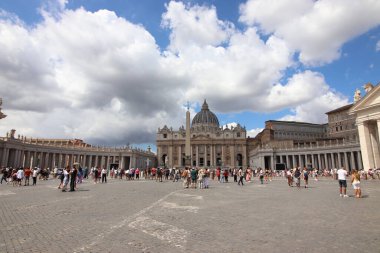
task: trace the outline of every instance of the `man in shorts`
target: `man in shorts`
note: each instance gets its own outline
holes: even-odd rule
[[[337,175],[339,183],[340,189],[340,197],[348,197],[348,195],[346,193],[347,184],[346,180],[347,172],[344,168],[339,168],[341,169],[337,170]]]

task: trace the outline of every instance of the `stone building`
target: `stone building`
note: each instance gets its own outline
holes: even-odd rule
[[[189,133],[190,143],[190,163],[192,166],[209,167],[226,166],[224,167],[247,166],[248,162],[246,129],[238,124],[236,127],[224,128],[220,126],[217,116],[210,110],[205,99],[201,111],[196,114],[192,120]],[[186,162],[185,143],[186,145],[186,129],[182,125],[178,130],[174,130],[166,126],[158,129],[156,140],[157,146],[157,157],[159,165],[171,167],[184,167]]]
[[[328,116],[328,134],[330,138],[341,139],[345,139],[345,141],[358,142],[358,130],[355,121],[356,119],[354,114],[349,114],[350,109],[352,108],[353,104],[349,104],[331,111],[326,113]]]
[[[328,123],[323,125],[298,122],[268,121],[266,123],[265,129],[255,137],[256,145],[249,149],[249,165],[252,167],[275,168],[279,165],[284,165],[288,168],[299,167],[297,166],[321,169],[327,169],[343,167],[349,170],[356,169],[360,169],[380,168],[380,141],[379,137],[380,119],[380,87],[379,83],[375,88],[371,83],[364,86],[367,94],[361,99],[360,90],[356,90],[353,104],[349,104],[326,113],[328,116]],[[311,131],[310,127],[315,129]]]
[[[374,87],[371,83],[364,85],[366,91],[366,95],[354,104],[350,109],[349,114],[355,117],[358,130],[359,137],[361,150],[362,152],[364,169],[367,170],[371,168],[380,168],[380,84]]]

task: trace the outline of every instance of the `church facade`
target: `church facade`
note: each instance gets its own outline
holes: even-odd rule
[[[247,133],[245,128],[238,124],[236,127],[222,128],[217,117],[210,109],[205,99],[201,111],[196,114],[192,120],[190,127],[189,135],[190,143],[190,165],[200,167],[228,167],[247,166],[248,162]],[[184,167],[186,163],[186,154],[185,150],[186,142],[186,129],[182,125],[178,130],[174,130],[166,126],[159,128],[157,134],[157,157],[159,166],[176,167]]]

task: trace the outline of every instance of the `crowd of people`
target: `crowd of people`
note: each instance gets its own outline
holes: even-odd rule
[[[107,178],[109,175],[112,179],[139,180],[143,178],[146,180],[154,180],[158,182],[169,181],[177,182],[182,179],[184,188],[190,188],[209,189],[210,181],[222,183],[229,183],[229,178],[233,177],[233,182],[243,187],[244,183],[250,183],[254,178],[258,178],[260,184],[268,183],[274,178],[278,177],[287,179],[287,183],[292,188],[294,183],[297,188],[301,188],[301,181],[305,182],[303,188],[308,188],[310,177],[317,181],[319,177],[330,178],[339,182],[340,192],[340,196],[347,197],[346,191],[347,185],[347,177],[350,176],[352,185],[354,189],[356,197],[361,198],[361,193],[360,180],[376,179],[380,179],[380,169],[371,169],[367,171],[359,171],[353,170],[349,172],[342,168],[338,169],[322,170],[303,168],[298,167],[286,170],[276,170],[257,168],[221,168],[219,167],[215,169],[190,167],[181,169],[177,168],[165,168],[167,167],[142,169],[137,168],[125,169],[112,167],[108,171],[106,168],[94,167],[90,169],[82,168],[78,163],[71,167],[69,165],[64,169],[55,168],[51,171],[49,168],[41,169],[37,167],[33,168],[8,168],[3,167],[0,171],[2,175],[1,180],[1,185],[4,180],[7,184],[11,183],[14,186],[30,186],[30,177],[32,177],[32,185],[36,185],[38,175],[40,180],[47,180],[51,174],[53,178],[61,179],[58,188],[64,191],[75,191],[78,184],[82,183],[84,179],[92,178],[94,184],[99,183],[107,183]]]

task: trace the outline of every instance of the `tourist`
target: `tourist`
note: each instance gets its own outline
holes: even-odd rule
[[[70,192],[71,192],[75,191],[76,185],[76,180],[77,172],[78,172],[75,165],[74,165],[70,173]]]
[[[29,184],[31,172],[30,168],[27,167],[27,169],[26,167],[24,173],[25,177],[24,186],[28,185],[29,187]]]
[[[83,181],[84,174],[83,170],[81,166],[79,166],[77,179],[77,183],[81,184]]]
[[[296,167],[294,171],[294,175],[293,175],[295,179],[296,183],[296,185],[299,189],[300,187],[300,181],[301,173],[300,168]]]
[[[264,182],[264,173],[263,169],[260,169],[259,174],[259,176],[261,184],[265,183]]]
[[[218,167],[216,170],[216,176],[219,182],[221,182],[221,175],[220,177],[221,173],[221,169]]]
[[[234,182],[238,182],[237,177],[238,179],[238,172],[237,168],[234,168],[233,171]]]
[[[199,189],[203,189],[204,185],[204,175],[205,173],[203,168],[201,168],[198,172],[198,177]]]
[[[136,179],[139,180],[140,176],[140,169],[138,168],[137,167],[135,171]]]
[[[11,176],[12,180],[12,185],[15,186],[16,186],[18,182],[17,177],[17,171],[18,170],[14,169],[13,168]]]
[[[99,174],[98,170],[95,166],[93,169],[94,180],[94,184],[98,183],[98,180]]]
[[[58,187],[58,189],[62,189],[63,188],[64,176],[64,171],[66,170],[63,170],[62,173],[59,174],[60,183]]]
[[[191,177],[191,187],[195,189],[196,187],[197,181],[197,177],[198,171],[193,167],[190,173]]]
[[[229,172],[228,169],[225,169],[223,174],[224,178],[224,182],[227,183],[228,183]]]
[[[204,188],[208,189],[209,187],[209,181],[210,173],[209,169],[205,169],[204,180]]]
[[[1,185],[4,180],[8,185],[8,180],[7,180],[9,169],[10,168],[2,168],[1,172],[2,174],[1,183],[0,181]]]
[[[346,193],[347,184],[346,180],[347,172],[344,168],[339,168],[341,169],[337,170],[337,176],[339,181],[340,191],[340,197],[348,197],[348,195]]]
[[[314,171],[314,177],[315,181],[318,181],[318,171],[316,168]]]
[[[357,198],[361,198],[361,194],[360,179],[360,174],[355,170],[354,170],[351,177],[351,181],[353,188],[355,192],[355,197]]]
[[[244,185],[243,181],[244,177],[244,173],[243,172],[242,167],[240,167],[237,174],[238,174],[239,179],[238,184],[239,185],[241,184],[242,187]]]
[[[32,174],[33,184],[31,185],[35,186],[37,181],[38,169],[39,168],[35,167]]]
[[[251,181],[252,171],[250,168],[247,168],[246,173],[246,182],[250,182]]]
[[[107,171],[104,166],[101,172],[102,183],[107,183]]]
[[[63,172],[64,179],[63,180],[62,192],[66,192],[67,190],[67,186],[69,181],[70,171],[70,166],[67,166],[65,170]]]
[[[189,168],[185,168],[181,175],[183,179],[183,187],[185,188],[189,188],[190,184],[191,180],[190,182],[190,173],[188,169]]]
[[[292,174],[291,170],[287,170],[286,172],[287,182],[288,180],[288,185],[289,187],[293,187],[293,181]]]
[[[308,179],[309,177],[307,168],[305,167],[303,170],[303,177],[305,184],[305,188],[308,188]]]
[[[21,186],[22,185],[22,181],[24,177],[24,172],[22,168],[19,168],[17,172],[17,178],[18,186]]]

